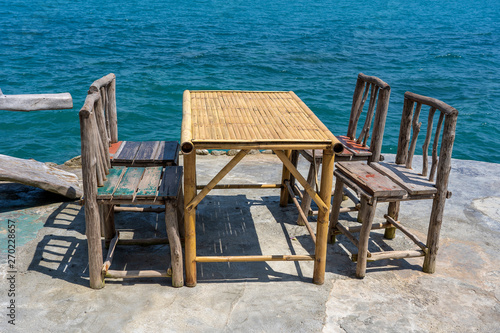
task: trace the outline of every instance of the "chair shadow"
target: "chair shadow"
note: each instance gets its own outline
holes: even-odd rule
[[[279,208],[279,197],[264,197],[256,200],[250,199],[244,194],[237,195],[208,195],[198,206],[196,218],[197,222],[197,256],[244,256],[273,255],[277,253],[263,253],[259,240],[256,224],[251,211],[252,207],[261,206],[269,209],[273,221],[282,221],[286,219],[287,209]],[[278,281],[300,281],[304,279],[299,267],[296,274],[291,274],[275,270],[266,262],[237,262],[197,263],[197,270],[198,282],[205,283],[265,282]],[[279,223],[289,246],[293,250],[288,236],[282,222]],[[259,216],[267,213],[259,212]],[[284,254],[285,250],[279,253]]]

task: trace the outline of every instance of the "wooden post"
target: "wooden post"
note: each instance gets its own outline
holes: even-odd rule
[[[341,204],[343,200],[343,193],[344,183],[340,179],[336,178],[335,187],[331,211],[330,216],[329,239],[329,243],[335,243],[336,240],[334,232],[338,223],[339,216],[340,212]]]
[[[114,78],[110,83],[107,88],[107,103],[109,110],[110,137],[111,143],[115,143],[118,142],[117,116],[116,97],[116,78]]]
[[[195,198],[197,193],[196,186],[196,154],[194,153],[183,155],[184,161],[184,195],[185,209],[184,213],[185,235],[185,252],[186,286],[193,287],[197,284],[196,269],[196,230],[195,226],[196,212],[196,206],[187,209],[188,204]]]
[[[312,198],[308,193],[307,191],[304,191],[303,197],[301,203],[301,209],[307,217],[309,211],[312,200]],[[308,174],[307,183],[313,188],[316,180],[315,170],[317,169],[317,164],[315,168],[315,159],[313,155],[313,161],[310,165],[310,166]],[[299,214],[297,221],[297,224],[302,226],[305,225],[305,221],[304,221],[302,216]]]
[[[321,199],[326,206],[325,208],[321,207],[319,209],[317,224],[317,236],[316,243],[313,282],[320,285],[324,283],[326,260],[328,231],[330,203],[333,179],[334,159],[333,147],[329,149],[325,149],[323,153],[323,160],[321,181],[320,196]]]
[[[285,184],[285,180],[290,180],[290,176],[291,176],[290,172],[287,167],[283,164],[282,175],[282,179],[281,184],[283,185],[281,189],[280,198],[280,207],[284,207],[288,205],[289,197],[291,195],[288,191],[287,187],[283,184]],[[285,150],[285,154],[288,159],[290,159],[291,155],[291,150]]]
[[[412,100],[405,98],[401,120],[400,130],[398,142],[398,147],[395,162],[397,164],[405,164],[407,160],[411,126],[410,125],[412,120],[414,103]]]
[[[366,203],[369,206],[367,210],[368,214],[363,222],[359,237],[359,243],[357,259],[356,277],[361,278],[365,278],[368,251],[368,247],[369,237],[373,220],[375,213],[377,201],[375,197],[372,205],[368,204],[369,199],[362,195],[361,201]]]
[[[437,192],[433,202],[429,226],[427,238],[427,243],[428,251],[424,260],[423,271],[427,273],[434,273],[435,269],[437,252],[439,247],[439,239],[445,203],[447,194],[448,180],[451,168],[451,159],[456,126],[457,114],[456,112],[455,114],[447,115],[444,124],[443,134],[440,153],[439,163],[437,172],[436,183]]]
[[[374,162],[378,162],[380,159],[381,151],[382,147],[383,135],[385,128],[386,119],[387,113],[390,97],[390,86],[386,89],[379,89],[379,96],[377,104],[377,108],[374,122],[373,126],[372,137],[370,143],[370,149],[372,154],[369,158],[368,163]]]
[[[401,202],[398,201],[394,202],[390,202],[388,208],[388,215],[394,219],[394,220],[398,220],[399,216],[400,203]],[[389,239],[395,239],[396,229],[395,227],[389,227],[385,229],[384,234],[384,238]]]
[[[172,287],[182,287],[184,284],[183,274],[182,251],[182,247],[178,230],[177,211],[176,203],[173,202],[173,200],[167,200],[165,203],[165,218],[167,234],[169,241],[170,250],[171,254],[172,276]]]
[[[357,120],[356,118],[359,108],[361,105],[363,93],[365,87],[365,83],[362,79],[358,77],[356,84],[355,90],[353,96],[353,100],[351,110],[350,118],[348,126],[347,136],[352,139],[355,139],[356,134]]]
[[[96,167],[96,153],[93,149],[92,140],[94,140],[91,128],[91,119],[88,114],[82,110],[79,115],[80,116],[82,164],[82,173],[85,198],[85,210],[86,234],[88,245],[89,272],[90,282],[90,287],[96,289],[104,288],[104,280],[101,273],[103,263],[101,237],[101,230],[99,208],[96,201],[97,190]]]

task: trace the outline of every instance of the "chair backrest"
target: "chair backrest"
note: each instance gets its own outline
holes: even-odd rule
[[[412,162],[416,147],[419,133],[423,123],[419,121],[419,117],[422,110],[422,105],[429,106],[429,109],[425,127],[426,133],[422,147],[423,164],[421,174],[426,177],[429,172],[429,180],[433,182],[436,175],[436,187],[439,183],[445,188],[447,187],[449,174],[451,167],[451,159],[458,113],[456,109],[441,101],[433,98],[415,94],[407,91],[404,96],[404,103],[401,121],[397,153],[395,162],[398,164],[405,164],[406,168],[412,168]],[[428,155],[431,141],[432,139],[432,159],[430,173],[428,169]],[[438,118],[436,126],[434,127],[434,118]],[[438,146],[440,146],[440,151],[438,156]]]
[[[79,113],[80,123],[81,145],[82,172],[83,180],[84,194],[87,198],[96,194],[97,186],[102,186],[111,167],[109,151],[109,142],[107,138],[105,122],[102,109],[103,99],[100,90],[90,90],[85,100],[85,102]]]
[[[374,76],[369,76],[359,73],[355,89],[353,96],[353,100],[347,133],[347,137],[366,147],[368,139],[371,135],[370,145],[370,150],[372,154],[369,161],[379,161],[382,147],[382,142],[390,96],[390,86],[379,78]],[[356,135],[358,123],[364,110],[369,95],[369,101],[364,119],[364,124],[359,134]]]

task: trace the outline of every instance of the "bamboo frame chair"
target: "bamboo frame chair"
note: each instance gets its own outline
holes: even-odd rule
[[[90,90],[79,114],[81,139],[83,184],[85,208],[86,234],[88,243],[90,286],[95,289],[104,287],[104,278],[157,277],[172,276],[172,286],[177,287],[183,286],[183,275],[182,248],[180,240],[178,221],[182,219],[180,212],[182,208],[182,189],[181,185],[182,167],[178,166],[158,166],[146,167],[124,166],[112,166],[107,144],[105,123],[102,110],[103,98],[100,90]],[[117,243],[125,241],[120,240],[114,224],[114,206],[119,204],[136,205],[155,205],[164,206],[166,226],[171,255],[171,268],[164,270],[113,271],[109,269],[112,263]],[[113,234],[106,259],[103,263],[101,235],[107,238]],[[126,207],[138,211],[143,211],[142,207]]]
[[[365,276],[367,260],[373,261],[390,258],[394,259],[425,256],[423,272],[434,273],[444,208],[446,199],[452,197],[448,189],[448,182],[451,166],[451,158],[458,113],[456,109],[436,99],[406,92],[401,122],[397,153],[395,163],[373,162],[369,164],[358,161],[337,163],[337,168],[334,174],[336,182],[330,222],[330,239],[335,242],[335,235],[342,233],[358,247],[358,253],[353,255],[353,261],[357,261],[356,276],[361,279]],[[407,200],[433,200],[426,243],[421,241],[398,221],[400,202]],[[368,205],[368,215],[364,218],[360,227],[346,227],[339,222],[339,216],[342,199],[342,190],[345,185],[359,194],[362,202]],[[385,238],[393,238],[396,228],[418,245],[419,249],[406,251],[389,251],[374,253],[368,252],[368,243],[370,230],[385,228]],[[421,125],[419,118],[423,105],[429,106],[425,138],[423,142],[423,164],[421,174],[414,170],[412,162]],[[386,223],[373,223],[376,205],[380,202],[389,202],[388,213],[384,216]],[[432,160],[429,172],[428,153],[432,138]],[[353,236],[353,232],[360,232],[359,241]],[[434,118],[438,118],[437,125],[433,127]],[[438,146],[440,150],[438,157]]]
[[[369,76],[359,73],[356,82],[347,133],[345,136],[336,136],[344,146],[344,151],[335,155],[335,162],[339,161],[362,160],[370,162],[377,162],[382,158],[381,153],[383,136],[390,96],[390,86],[379,78],[374,76]],[[309,169],[307,180],[311,186],[317,185],[317,171],[319,166],[322,162],[322,151],[302,150],[298,152],[311,163]],[[311,197],[305,192],[302,199],[301,208],[305,215],[317,215],[317,212],[310,211]],[[356,206],[348,208],[347,210],[360,210],[359,202],[356,197],[349,192],[345,193],[354,201]],[[359,122],[365,109],[364,123],[358,135],[357,134],[358,121]],[[302,214],[299,215],[297,222],[300,225],[304,225]],[[292,158],[295,162],[299,156],[293,156]],[[367,107],[365,107],[368,96],[369,100]],[[370,145],[367,144],[370,137]]]

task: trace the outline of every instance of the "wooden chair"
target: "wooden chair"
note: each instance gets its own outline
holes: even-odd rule
[[[358,253],[352,256],[357,263],[356,276],[362,279],[365,275],[367,259],[371,261],[390,258],[403,258],[425,256],[423,272],[434,273],[445,200],[452,195],[448,190],[448,180],[451,167],[451,158],[458,111],[450,106],[438,100],[406,91],[400,129],[398,147],[395,163],[373,162],[369,164],[359,161],[339,162],[335,171],[336,182],[330,222],[330,237],[335,241],[335,234],[342,233],[358,247]],[[400,202],[407,200],[422,200],[424,199],[433,200],[426,244],[421,241],[398,221]],[[349,227],[344,226],[338,222],[342,198],[343,186],[353,189],[370,208],[361,226]],[[393,238],[395,229],[399,229],[417,245],[420,249],[405,251],[389,251],[374,253],[368,252],[368,243],[370,230],[386,228],[385,238]],[[423,154],[423,165],[421,174],[414,170],[412,162],[422,122],[418,122],[423,105],[429,106],[425,137],[422,148]],[[384,216],[386,223],[373,223],[376,205],[380,202],[389,202],[388,213]],[[432,138],[432,160],[429,172],[428,154]],[[359,241],[353,236],[352,232],[360,232]],[[433,126],[435,117],[438,118],[437,125]]]
[[[344,151],[335,155],[335,161],[341,161],[360,160],[372,162],[380,161],[383,136],[387,112],[390,96],[390,86],[379,78],[374,76],[368,76],[361,73],[358,76],[354,92],[347,134],[344,136],[337,136],[344,146]],[[309,161],[310,165],[307,179],[310,185],[314,187],[317,182],[317,171],[319,166],[322,162],[322,151],[302,150],[298,152]],[[310,210],[311,197],[305,192],[302,199],[301,209],[306,216]],[[357,135],[358,123],[360,119],[364,119],[364,124]],[[303,218],[300,213],[297,222],[300,225],[304,225]],[[359,204],[354,207],[349,208],[348,210],[359,210]],[[357,199],[347,192],[348,195],[357,203]],[[369,102],[366,108],[365,107],[369,95]],[[309,212],[314,216],[318,212]],[[366,109],[364,117],[361,116]],[[370,137],[370,145],[367,144]]]
[[[81,134],[82,166],[85,209],[86,231],[88,244],[90,284],[91,288],[103,288],[105,278],[154,277],[160,277],[172,275],[172,286],[177,287],[183,286],[183,274],[182,249],[180,240],[178,222],[179,214],[179,200],[182,196],[181,180],[182,176],[182,166],[153,166],[147,167],[125,166],[112,166],[105,137],[107,132],[102,114],[103,99],[100,90],[91,91],[87,96],[85,103],[79,113]],[[171,254],[171,269],[159,270],[115,271],[110,269],[116,246],[121,241],[119,233],[115,231],[113,212],[113,208],[115,204],[138,205],[155,205],[164,206],[166,227]],[[101,235],[113,235],[106,260],[103,263]],[[101,228],[107,229],[102,232]]]

